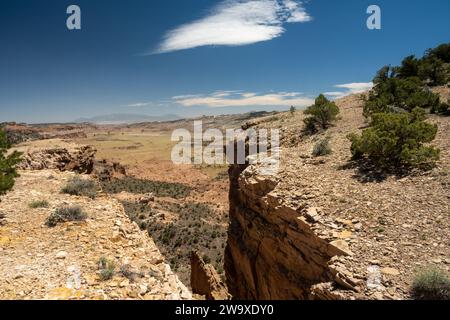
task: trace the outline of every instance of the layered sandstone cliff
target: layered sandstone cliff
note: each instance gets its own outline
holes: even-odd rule
[[[239,299],[254,299],[258,300],[281,299],[310,299],[315,293],[315,285],[331,282],[339,278],[351,288],[358,286],[358,281],[341,275],[333,275],[329,265],[333,257],[348,255],[348,247],[339,243],[331,243],[315,234],[308,221],[311,217],[282,203],[282,199],[273,192],[278,183],[276,177],[258,175],[257,171],[254,167],[234,166],[230,170],[231,187],[230,196],[230,223],[228,243],[226,250],[225,265],[227,276],[227,284],[233,297]],[[338,293],[330,294],[328,298],[341,297]]]
[[[362,100],[356,95],[336,101],[341,110],[341,119],[325,133],[302,137],[299,124],[304,118],[303,112],[281,115],[269,125],[281,129],[282,157],[279,173],[268,177],[256,166],[232,166],[229,171],[230,181],[230,224],[225,259],[225,268],[230,295],[237,299],[411,299],[411,286],[418,271],[431,267],[450,272],[450,251],[448,245],[450,221],[449,185],[450,147],[448,137],[450,130],[448,117],[430,116],[429,121],[437,124],[439,131],[433,145],[441,149],[441,159],[436,168],[428,172],[415,173],[408,176],[382,175],[364,169],[352,162],[348,134],[361,131],[365,124],[362,114]],[[313,146],[328,135],[333,154],[323,157],[312,157]]]

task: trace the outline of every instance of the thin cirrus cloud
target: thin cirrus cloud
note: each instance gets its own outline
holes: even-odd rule
[[[298,23],[311,21],[311,17],[304,8],[302,2],[295,0],[227,0],[222,2],[217,6],[206,16],[198,20],[180,26],[168,32],[159,46],[153,53],[164,53],[194,48],[204,46],[237,46],[246,45],[269,40],[279,37],[285,32],[284,24],[289,23]]]
[[[152,105],[152,102],[137,102],[139,103],[135,103],[127,105],[127,107],[144,107]]]
[[[186,107],[199,106],[203,106],[211,108],[232,107],[259,106],[292,106],[303,107],[308,106],[314,103],[314,100],[310,98],[302,96],[302,94],[297,92],[284,92],[259,94],[251,92],[231,91],[218,91],[213,93],[205,95],[199,95],[176,97],[172,98],[174,102]]]
[[[149,102],[139,102],[126,105],[126,107],[132,108],[136,108],[153,107],[158,107],[165,106],[165,103],[168,101],[151,101]]]
[[[334,88],[344,89],[344,91],[337,91],[325,92],[324,95],[334,98],[340,98],[345,97],[349,95],[362,93],[367,91],[373,88],[374,85],[372,81],[367,83],[352,83],[335,85]]]

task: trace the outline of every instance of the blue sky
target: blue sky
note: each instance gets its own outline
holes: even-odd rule
[[[49,122],[71,121],[77,118],[116,113],[131,113],[152,115],[173,114],[188,116],[286,108],[291,104],[300,107],[306,105],[320,92],[328,92],[336,96],[364,89],[380,67],[386,64],[398,64],[404,56],[411,54],[421,55],[426,49],[450,41],[450,0],[382,0],[376,1],[354,0],[337,1],[321,0],[300,1],[286,0],[228,0],[224,1],[124,0],[73,0],[69,1],[1,0],[0,5],[0,121]],[[66,8],[71,4],[79,5],[82,12],[82,31],[69,31],[66,27]],[[372,4],[380,5],[382,12],[382,30],[368,30],[366,8]]]

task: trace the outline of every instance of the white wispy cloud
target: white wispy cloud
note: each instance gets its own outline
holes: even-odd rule
[[[189,95],[180,95],[172,97],[172,100],[178,100],[197,97],[200,95],[191,94],[187,94]]]
[[[125,106],[123,107],[134,108],[155,107],[159,107],[164,106],[169,102],[169,103],[173,101],[171,100],[165,100],[167,101],[161,100],[157,100],[159,101],[142,102],[132,103]]]
[[[207,16],[195,21],[180,26],[168,32],[164,37],[165,38],[154,53],[162,53],[193,48],[203,46],[215,45],[232,46],[246,45],[263,41],[267,41],[278,37],[284,33],[285,29],[283,26],[286,23],[294,23],[307,22],[312,19],[303,6],[302,2],[295,0],[226,0],[213,9]]]
[[[334,87],[347,89],[353,93],[361,93],[370,89],[373,87],[373,83],[371,82],[367,82],[369,83],[353,83],[336,85],[336,86]]]
[[[300,93],[294,92],[284,92],[260,94],[251,92],[225,91],[218,91],[213,93],[205,95],[196,95],[183,98],[177,97],[173,97],[174,102],[187,107],[196,106],[204,106],[212,108],[229,107],[261,106],[290,106],[303,107],[308,106],[314,103],[313,99],[304,96]]]
[[[353,94],[357,94],[365,92],[373,88],[374,84],[371,82],[367,82],[369,83],[352,83],[335,85],[334,87],[337,88],[342,89],[346,89],[343,91],[337,91],[325,92],[324,95],[335,98],[340,98]]]
[[[127,105],[127,107],[144,107],[149,106],[153,104],[152,102],[137,102],[139,103],[135,103]]]

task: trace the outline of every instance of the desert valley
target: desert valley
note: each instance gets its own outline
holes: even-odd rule
[[[118,315],[142,308],[144,316],[176,319],[243,317],[283,319],[304,314],[309,304],[315,317],[340,314],[360,316],[370,312],[362,301],[450,301],[450,8],[450,1],[378,1],[374,4],[358,0],[335,1],[313,0],[117,1],[22,1],[0,1],[0,301],[64,300],[62,313],[38,303],[56,316],[72,312],[67,304],[84,316],[91,313],[79,305],[95,299],[109,303],[90,303]],[[437,310],[417,303],[402,310],[432,315]],[[315,301],[344,301],[330,308],[321,308]],[[388,310],[373,303],[375,313],[388,314]],[[13,312],[31,309],[12,304]],[[363,313],[355,312],[355,304],[363,304]],[[122,300],[130,300],[133,305],[121,307]]]
[[[348,134],[360,131],[367,126],[362,112],[367,93],[349,96],[336,101],[341,113],[335,124],[326,131],[312,135],[301,134],[305,115],[302,111],[203,117],[204,125],[223,129],[237,127],[280,128],[282,153],[281,169],[276,176],[261,175],[257,166],[237,165],[232,166],[174,165],[169,157],[173,144],[170,135],[174,129],[192,126],[192,120],[126,125],[63,124],[33,125],[8,123],[4,128],[15,144],[14,149],[24,153],[15,188],[1,199],[0,268],[4,279],[0,286],[0,297],[10,299],[228,299],[232,297],[240,299],[410,299],[415,273],[432,266],[448,272],[450,268],[449,241],[450,133],[450,118],[431,114],[428,121],[438,126],[438,134],[432,144],[441,150],[440,159],[434,169],[401,176],[373,171],[353,163]],[[87,219],[49,226],[49,214],[62,207],[82,210]],[[325,138],[329,140],[333,152],[326,156],[314,156],[315,145]],[[444,102],[450,98],[449,87],[435,87]]]

